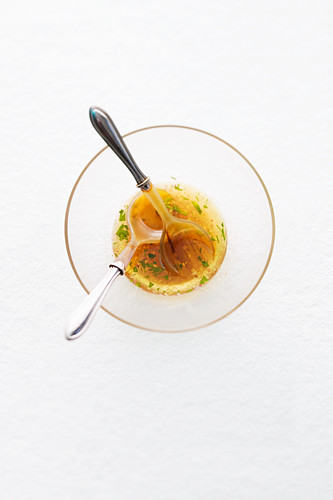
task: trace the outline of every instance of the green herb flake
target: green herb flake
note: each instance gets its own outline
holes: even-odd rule
[[[180,188],[179,185],[179,184],[175,186],[174,185],[174,189],[181,191],[182,191],[184,190]]]
[[[165,274],[164,279],[168,280],[170,278],[168,277],[170,276],[166,275]]]
[[[222,221],[221,226],[220,228],[217,224],[216,226],[221,232],[221,234],[224,240],[225,240],[225,235],[224,224]]]
[[[148,263],[146,264],[149,269],[149,270],[153,272],[155,276],[159,274],[165,270],[162,268],[149,263]]]
[[[128,239],[129,233],[128,226],[125,224],[121,224],[116,233],[116,234],[120,240]]]
[[[139,262],[142,266],[144,270],[146,267],[146,263],[144,261],[140,260]]]
[[[200,282],[200,284],[203,284],[209,280],[204,276],[203,276]]]
[[[204,207],[206,209],[209,207],[205,204]]]
[[[173,211],[174,211],[183,215],[188,215],[188,213],[181,210],[177,205],[173,205],[172,207]]]
[[[201,256],[198,256],[198,258],[201,262],[203,267],[207,268],[208,266],[209,268],[209,263],[201,258]]]
[[[140,289],[141,287],[141,283],[137,282],[139,283],[136,283],[136,287],[137,285]]]
[[[187,201],[190,199],[184,196],[182,196],[183,199]]]
[[[157,256],[155,254],[149,253],[148,252],[148,257],[151,259],[153,259]]]
[[[125,221],[125,212],[122,208],[119,212],[119,221]]]
[[[202,210],[199,205],[196,201],[191,201],[192,204],[197,211],[198,211],[199,215],[203,214],[202,213]]]
[[[166,207],[167,208],[171,210],[173,209],[173,205],[171,204],[172,198],[173,197],[168,197],[163,200]]]
[[[154,286],[154,283],[150,282],[149,283],[148,287],[150,288]]]
[[[170,177],[175,180],[176,180],[176,178],[172,176]]]
[[[133,272],[137,273],[138,271],[138,269],[136,265],[134,268],[133,266]]]

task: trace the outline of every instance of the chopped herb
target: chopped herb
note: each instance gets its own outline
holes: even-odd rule
[[[168,280],[170,278],[168,277],[170,276],[166,275],[165,274],[164,279]]]
[[[155,289],[158,291],[161,289],[159,288]]]
[[[155,276],[161,273],[162,271],[163,273],[163,268],[156,266],[152,265],[154,264],[147,263],[146,266],[153,272]]]
[[[138,269],[136,265],[134,268],[133,266],[133,272],[137,273],[138,271]]]
[[[182,196],[183,199],[188,201],[190,199],[184,196]]]
[[[114,254],[116,258],[118,255],[117,253]]]
[[[136,283],[136,287],[137,286],[141,288],[141,283],[137,282],[139,283]]]
[[[198,258],[201,262],[204,268],[205,266],[205,268],[209,267],[209,263],[201,258],[201,256],[198,256]]]
[[[206,209],[209,207],[205,204],[204,207]]]
[[[130,263],[130,266],[132,266],[132,260]]]
[[[209,280],[204,276],[203,276],[200,282],[200,284],[203,284]]]
[[[146,275],[145,277],[146,279],[149,278],[149,275]]]
[[[211,240],[214,241],[216,241],[216,237],[215,239],[209,231],[209,235],[211,236]]]
[[[176,178],[172,176],[170,177],[175,180],[176,180]]]
[[[188,213],[181,210],[177,205],[173,205],[172,207],[173,211],[174,211],[183,215],[188,215]]]
[[[225,235],[224,224],[222,221],[221,226],[220,228],[217,224],[216,226],[221,232],[221,234],[224,240],[225,240]]]
[[[194,207],[198,212],[201,216],[202,213],[202,210],[197,202],[193,201],[191,201],[191,202]]]
[[[216,239],[219,244],[219,239],[218,235],[216,235]]]
[[[163,200],[166,207],[167,208],[171,210],[172,210],[173,207],[171,203],[170,202],[172,201],[172,197],[167,197],[169,198],[166,198]]]
[[[143,268],[144,270],[146,267],[146,263],[143,261],[141,260],[139,261]]]
[[[154,283],[150,282],[149,283],[148,287],[150,288],[154,286]]]
[[[197,201],[199,201],[199,197],[197,195],[196,197]]]
[[[174,189],[181,191],[184,190],[179,187],[179,184],[175,186]]]
[[[119,221],[125,221],[125,212],[122,208],[119,212]]]
[[[184,293],[188,293],[194,289],[192,288],[188,290]]]
[[[129,229],[127,225],[125,224],[121,224],[121,225],[118,229],[116,233],[116,234],[120,240],[127,239],[128,239],[129,233],[128,229]]]
[[[155,258],[157,256],[155,254],[149,253],[148,252],[148,257],[151,259]]]

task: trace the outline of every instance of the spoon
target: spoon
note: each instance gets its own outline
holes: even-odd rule
[[[171,274],[179,274],[183,268],[182,274],[187,268],[187,263],[191,265],[194,256],[198,260],[199,249],[206,248],[207,255],[214,256],[214,248],[209,234],[199,225],[191,221],[179,219],[171,214],[167,209],[162,198],[149,179],[139,168],[128,149],[123,139],[109,115],[99,107],[93,106],[89,111],[92,124],[98,133],[126,166],[134,177],[137,183],[137,187],[141,189],[161,217],[163,224],[163,232],[160,241],[160,252],[163,264]]]
[[[138,197],[136,197],[130,204],[126,215],[127,223],[130,230],[131,239],[122,252],[118,255],[117,260],[111,263],[109,271],[89,295],[84,300],[80,306],[75,310],[68,323],[65,330],[65,335],[68,340],[73,340],[79,337],[87,330],[111,285],[118,276],[123,275],[127,266],[131,260],[138,246],[145,243],[155,243],[161,240],[162,231],[149,228],[142,220],[141,218],[132,216]]]

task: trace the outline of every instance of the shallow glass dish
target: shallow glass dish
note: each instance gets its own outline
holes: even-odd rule
[[[142,329],[164,332],[180,332],[204,327],[222,319],[239,307],[253,292],[260,282],[268,266],[274,245],[275,227],[273,207],[267,190],[259,174],[245,157],[235,148],[221,139],[207,132],[189,127],[164,125],[144,128],[125,135],[127,144],[138,164],[155,185],[174,182],[170,177],[175,177],[177,182],[195,186],[217,205],[223,217],[228,235],[228,245],[225,258],[217,274],[204,285],[186,294],[173,296],[165,296],[149,293],[135,286],[124,276],[115,281],[103,302],[103,309],[110,314],[123,322]],[[118,158],[109,148],[105,146],[85,167],[76,181],[69,198],[65,218],[65,240],[69,259],[75,275],[86,292],[90,292],[108,270],[109,263],[114,259],[111,236],[113,224],[121,207],[137,190],[132,176]]]

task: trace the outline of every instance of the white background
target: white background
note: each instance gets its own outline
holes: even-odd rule
[[[331,500],[333,495],[333,470],[332,187],[332,1],[196,1],[46,1],[16,2],[1,3],[0,27],[1,75],[1,283],[2,289],[0,365],[0,498],[15,500],[171,500]],[[63,325],[84,294],[70,267],[64,246],[63,225],[66,202],[73,184],[84,165],[104,145],[89,123],[88,107],[95,103],[109,110],[123,133],[154,124],[183,124],[207,130],[227,140],[245,154],[261,174],[271,194],[277,221],[277,240],[270,268],[256,292],[242,307],[226,319],[206,329],[184,334],[146,333],[122,324],[101,311],[88,334],[72,344],[63,339]]]

